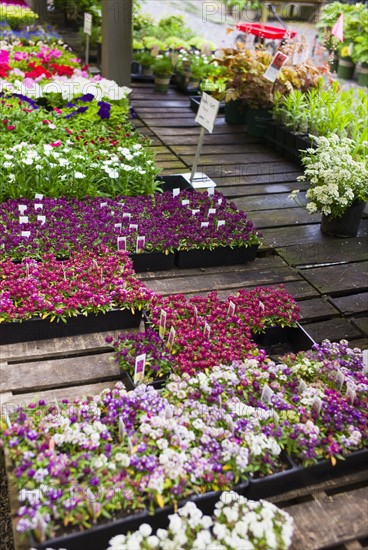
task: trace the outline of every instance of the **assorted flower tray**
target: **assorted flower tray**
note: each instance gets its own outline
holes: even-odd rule
[[[193,268],[197,268],[217,266],[239,264],[243,264],[255,260],[259,246],[260,245],[252,245],[250,246],[239,247],[221,246],[211,249],[203,249],[181,250],[178,251],[175,258],[175,262],[176,266],[182,269]]]
[[[46,550],[51,548],[55,550],[61,548],[64,550],[79,550],[86,548],[90,548],[94,550],[106,550],[111,538],[119,534],[125,534],[136,531],[144,523],[148,524],[155,530],[160,528],[164,529],[168,527],[169,523],[169,518],[175,511],[173,506],[166,506],[160,509],[158,507],[153,514],[146,512],[141,512],[95,526],[83,532],[75,532],[40,543],[32,541],[32,547],[38,550]],[[215,505],[221,495],[221,491],[213,491],[201,495],[197,495],[179,502],[178,506],[181,507],[187,502],[194,502],[204,515],[212,515],[214,511]],[[233,487],[239,495],[246,496],[249,484],[247,480]]]
[[[67,322],[57,321],[50,322],[49,319],[34,318],[20,322],[0,323],[0,345],[10,344],[71,336],[138,327],[142,317],[142,311],[135,311],[134,313],[129,309],[118,310],[117,309],[103,313],[83,315],[79,314],[75,317],[68,318]]]

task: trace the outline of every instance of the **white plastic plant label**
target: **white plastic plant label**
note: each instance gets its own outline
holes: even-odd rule
[[[176,331],[174,327],[171,327],[168,338],[167,345],[167,346],[170,352],[171,351],[176,337]]]
[[[146,360],[146,353],[136,356],[135,365],[134,380],[134,384],[137,384],[139,382],[143,381],[144,377],[145,368]]]
[[[28,216],[20,216],[19,219],[19,224],[24,224],[29,223],[29,219]]]
[[[192,209],[191,214],[192,212],[192,216],[193,216],[200,212],[200,210],[198,209]]]
[[[92,15],[86,12],[84,14],[84,33],[90,36],[91,36],[92,30]]]
[[[301,378],[299,385],[299,389],[300,393],[305,393],[303,392],[307,391],[308,386],[307,386],[306,382],[302,379]]]
[[[120,416],[119,418],[119,438],[120,442],[123,442],[126,431],[125,424],[122,418]]]
[[[368,373],[368,350],[363,350],[363,374],[367,375]]]
[[[222,197],[221,199],[220,197],[217,202],[218,206],[221,206],[223,201]]]
[[[174,189],[173,190],[173,197],[175,197],[179,195],[180,193],[180,188],[176,188]]]
[[[208,218],[211,215],[215,215],[216,213],[216,208],[210,208],[208,211]]]
[[[43,204],[39,203],[35,203],[34,205],[34,209],[37,210],[43,210]]]
[[[336,379],[339,390],[341,390],[342,387],[345,381],[345,377],[341,370],[338,370],[336,374]]]
[[[123,237],[121,236],[117,238],[117,249],[120,251],[126,251],[126,237]]]
[[[356,385],[351,383],[347,385],[346,393],[346,397],[350,403],[352,405],[353,405],[356,398]]]
[[[144,236],[138,236],[136,242],[136,253],[138,253],[144,251],[145,245],[145,241],[146,237]]]
[[[100,204],[100,208],[107,207],[107,202],[101,202]]]
[[[18,209],[21,215],[23,215],[25,211],[26,209],[27,211],[27,206],[25,205],[20,204],[19,206],[18,204]]]
[[[123,219],[124,218],[128,218],[130,221],[131,217],[131,213],[126,213],[128,212],[122,214]]]
[[[114,228],[119,230],[120,232],[122,228],[122,224],[123,223],[119,222],[114,224]]]
[[[181,201],[182,206],[186,206],[190,204],[190,201],[187,199],[185,199]]]
[[[215,189],[214,187],[209,187],[207,190],[208,195],[214,195]]]
[[[44,198],[43,194],[36,193],[35,196],[35,200],[39,200],[39,201],[43,200],[43,196]]]
[[[225,222],[226,224],[225,220],[218,220],[217,223],[217,228],[219,228],[225,226]]]
[[[322,401],[320,397],[316,395],[313,400],[311,407],[311,413],[315,414],[317,416],[319,415],[322,407]]]
[[[275,55],[266,71],[265,72],[263,76],[268,80],[274,83],[277,78],[279,72],[288,58],[288,56],[279,51],[278,50]]]
[[[236,307],[234,302],[230,300],[229,303],[227,313],[228,316],[231,317],[235,314],[235,311]]]
[[[272,389],[270,388],[268,384],[265,384],[262,391],[261,398],[261,399],[264,403],[269,404],[274,393]]]
[[[37,221],[39,221],[43,226],[46,222],[46,216],[44,215],[38,215],[37,217]]]
[[[160,313],[159,328],[159,335],[161,339],[165,339],[164,338],[166,327],[167,313],[165,310],[161,309]]]
[[[198,323],[198,309],[196,305],[194,305],[194,317],[195,325],[199,324]]]
[[[133,231],[138,231],[138,224],[129,224],[129,229]]]
[[[209,222],[201,222],[201,228],[208,228],[209,226]]]
[[[205,321],[204,328],[204,337],[208,339],[210,339],[211,329],[210,325],[206,322]]]
[[[199,107],[195,120],[199,124],[204,128],[210,133],[214,132],[213,131],[219,108],[220,102],[212,97],[208,93],[203,92],[201,97],[201,101]]]
[[[30,238],[31,234],[31,232],[29,231],[22,231],[21,234],[21,236],[26,238]]]

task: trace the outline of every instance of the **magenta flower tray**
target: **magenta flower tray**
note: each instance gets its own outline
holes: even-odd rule
[[[21,322],[4,323],[0,323],[0,345],[12,344],[21,342],[42,340],[56,338],[109,331],[120,329],[134,328],[139,326],[142,316],[142,311],[137,311],[133,314],[130,309],[125,309],[121,310],[115,309],[105,313],[91,314],[87,316],[80,315],[68,319],[67,323],[61,322],[52,322],[48,319],[35,318]]]

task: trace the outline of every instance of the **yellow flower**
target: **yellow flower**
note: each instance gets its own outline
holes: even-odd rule
[[[348,46],[344,46],[341,50],[341,56],[344,57],[349,57],[349,48]]]

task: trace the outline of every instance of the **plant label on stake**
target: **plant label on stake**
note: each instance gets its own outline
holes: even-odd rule
[[[345,377],[341,370],[338,370],[336,374],[336,381],[339,389],[340,391],[345,381]]]
[[[106,207],[107,206],[107,202],[101,202],[100,204],[100,208]]]
[[[43,200],[43,194],[36,193],[35,196],[35,200],[41,200],[39,201]]]
[[[305,393],[303,392],[307,391],[308,386],[307,386],[306,382],[302,379],[301,378],[299,385],[299,389],[300,393]]]
[[[175,340],[176,335],[176,331],[174,327],[171,327],[169,334],[167,344],[167,348],[168,346],[169,351],[171,351]]]
[[[138,224],[129,224],[129,229],[133,231],[138,231]]]
[[[363,350],[363,374],[368,374],[368,350]]]
[[[218,229],[223,226],[225,226],[225,220],[218,220],[217,223],[217,227]]]
[[[209,187],[207,190],[208,195],[211,196],[209,195],[214,195],[214,187]]]
[[[123,442],[126,431],[125,426],[125,424],[122,418],[120,416],[119,419],[119,438],[120,442]]]
[[[217,202],[218,206],[221,206],[223,201],[222,197],[221,199],[220,197]]]
[[[346,396],[346,397],[352,405],[353,405],[356,398],[356,388],[355,384],[350,383],[347,385]]]
[[[187,199],[181,201],[182,206],[186,206],[190,204],[190,201]]]
[[[201,222],[201,228],[208,228],[209,226],[209,222]]]
[[[198,310],[197,306],[194,306],[194,317],[195,325],[199,324],[198,323]]]
[[[230,317],[234,316],[236,307],[234,302],[230,300],[229,303],[227,313],[228,316]]]
[[[145,245],[145,236],[139,236],[137,237],[136,246],[136,253],[138,253],[144,251]]]
[[[123,213],[122,216],[124,218],[128,218],[130,221],[131,217],[131,213]]]
[[[318,416],[321,410],[322,406],[322,401],[320,397],[316,395],[313,400],[311,407],[311,413],[313,413],[317,416]]]
[[[30,238],[31,234],[31,232],[29,231],[22,231],[21,234],[21,236],[26,238]]]
[[[29,219],[28,216],[20,216],[19,219],[19,224],[24,224],[29,223]]]
[[[279,51],[278,51],[273,58],[269,66],[265,72],[263,76],[268,80],[272,82],[275,82],[277,78],[279,72],[282,68],[288,57],[288,56]]]
[[[174,198],[180,194],[180,188],[174,188],[172,194],[173,192],[173,198]]]
[[[134,381],[134,385],[141,381],[143,381],[144,377],[146,358],[146,353],[139,355],[136,357],[135,364]]]
[[[117,240],[117,249],[120,251],[126,251],[126,237],[118,237]]]
[[[205,321],[204,328],[204,337],[208,339],[209,341],[210,337],[211,329],[210,325],[206,322]]]
[[[34,209],[37,210],[43,210],[43,204],[39,203],[35,203],[34,205]]]
[[[270,388],[268,384],[265,384],[262,391],[261,398],[261,399],[264,403],[269,404],[274,393],[272,389]]]
[[[20,213],[21,216],[23,216],[25,211],[27,208],[27,206],[25,205],[20,205],[22,204],[18,205],[18,209]]]
[[[38,215],[37,217],[37,221],[41,222],[41,225],[44,225],[46,222],[46,216],[44,215]]]
[[[164,339],[165,331],[166,329],[167,313],[165,310],[161,309],[160,313],[159,328],[159,335],[161,339]]]
[[[216,208],[209,208],[207,217],[209,217],[211,215],[215,215],[216,213]]]
[[[192,216],[193,216],[200,212],[200,210],[198,209],[192,209],[191,214],[192,212]]]
[[[122,228],[122,224],[123,223],[119,222],[114,224],[114,228],[119,229],[120,233]]]
[[[84,32],[86,35],[86,43],[85,58],[85,62],[87,66],[89,63],[89,54],[90,38],[92,31],[92,15],[86,12],[84,14]]]

